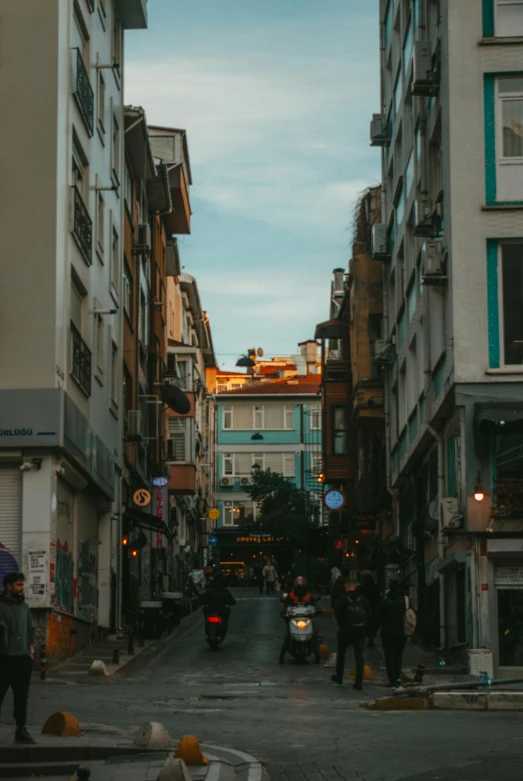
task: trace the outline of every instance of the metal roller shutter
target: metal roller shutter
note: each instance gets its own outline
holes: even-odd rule
[[[21,510],[22,474],[19,467],[1,467],[0,472],[0,545],[4,547],[0,549],[0,576],[9,571],[15,571],[21,567]]]

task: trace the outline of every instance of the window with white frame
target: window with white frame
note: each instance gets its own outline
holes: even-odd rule
[[[98,71],[97,96],[97,122],[98,130],[103,140],[106,130],[106,121],[105,117],[106,111],[106,86],[103,72],[100,68]]]
[[[124,310],[128,317],[132,320],[133,287],[133,279],[129,268],[127,262],[124,262],[123,287],[123,302]]]
[[[192,391],[192,363],[190,360],[178,358],[177,367],[178,378],[176,383],[179,388],[186,391]]]
[[[115,75],[119,77],[122,63],[122,27],[115,8],[113,13],[113,21],[111,41],[112,47],[112,61],[115,67]]]
[[[73,138],[72,169],[72,185],[78,190],[87,209],[89,208],[89,167],[87,158],[76,138]]]
[[[251,477],[254,469],[258,467],[264,471],[268,469],[275,473],[281,474],[286,477],[295,477],[295,470],[294,453],[245,453],[226,453],[223,457],[223,475],[237,477]]]
[[[86,297],[79,284],[72,278],[71,285],[71,295],[70,314],[71,320],[80,334],[83,335],[84,317],[84,313]]]
[[[224,527],[228,527],[241,526],[247,521],[255,518],[256,507],[254,502],[248,501],[231,502],[224,502],[223,509],[223,523]]]
[[[97,200],[96,223],[96,251],[101,261],[103,262],[105,238],[105,201],[102,193],[97,193]]]
[[[120,125],[117,116],[113,112],[112,117],[111,161],[112,175],[114,180],[119,184],[120,178]]]
[[[500,328],[502,333],[503,357],[503,365],[523,365],[523,241],[505,242],[500,245],[501,307]]]
[[[320,430],[322,426],[322,422],[321,407],[320,405],[316,405],[311,407],[310,412],[310,426],[311,430]]]
[[[498,154],[497,198],[501,201],[523,201],[523,71],[521,74],[502,76],[497,79],[497,130],[498,142],[496,146]]]
[[[96,315],[96,368],[98,377],[103,376],[105,356],[105,336],[104,319],[103,315]]]
[[[114,405],[118,405],[119,397],[119,365],[118,348],[115,342],[112,342],[111,359],[111,400]]]
[[[258,431],[294,430],[294,406],[278,404],[254,405],[240,404],[223,408],[223,430],[251,430]]]
[[[311,477],[318,477],[322,471],[322,456],[321,452],[312,451],[311,456]]]
[[[119,284],[120,254],[120,245],[118,232],[113,224],[112,228],[111,247],[111,285],[118,294],[120,288]]]
[[[337,406],[332,409],[333,421],[333,453],[336,455],[348,455],[348,430],[349,420],[348,411],[345,406]]]
[[[496,37],[512,37],[523,36],[523,0],[495,0],[495,33]]]
[[[189,459],[188,434],[188,419],[180,417],[168,417],[168,424],[167,455],[169,460],[177,462],[187,462]]]

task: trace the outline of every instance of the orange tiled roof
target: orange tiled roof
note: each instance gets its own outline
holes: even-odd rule
[[[224,392],[220,394],[220,397],[231,395],[240,396],[275,395],[300,395],[305,394],[314,395],[318,393],[321,381],[321,375],[310,374],[306,376],[279,379],[263,383],[246,386],[242,388]]]

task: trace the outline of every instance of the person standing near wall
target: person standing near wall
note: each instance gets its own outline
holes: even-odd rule
[[[402,659],[406,640],[405,626],[406,601],[398,581],[390,581],[389,589],[381,604],[379,617],[381,626],[381,635],[388,678],[390,686],[396,686],[401,684]]]
[[[28,699],[34,655],[34,631],[30,611],[24,599],[25,578],[21,572],[7,573],[3,580],[4,592],[0,597],[0,709],[9,687],[13,690],[14,706],[14,717],[16,725],[15,743],[34,744],[35,742],[26,729]]]

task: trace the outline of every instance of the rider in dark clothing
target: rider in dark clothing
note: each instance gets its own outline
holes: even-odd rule
[[[282,606],[282,617],[289,621],[286,617],[287,608],[296,606],[313,607],[316,600],[308,589],[306,579],[300,576],[295,579],[292,590],[281,598]],[[289,639],[288,624],[287,624],[283,642],[280,652],[279,663],[284,664],[289,644]],[[319,663],[320,659],[319,638],[317,632],[314,632],[315,650],[315,662]]]
[[[230,613],[230,607],[235,605],[236,601],[229,590],[224,584],[222,575],[218,574],[207,588],[203,596],[204,616],[214,613],[220,615],[224,620],[224,629],[227,630]]]
[[[389,590],[381,605],[379,617],[381,626],[381,635],[388,677],[390,685],[394,686],[401,683],[402,658],[406,640],[404,624],[406,608],[405,598],[397,581],[392,581],[389,585]]]

